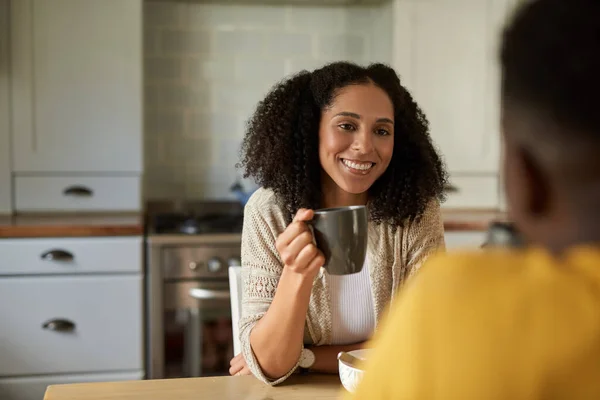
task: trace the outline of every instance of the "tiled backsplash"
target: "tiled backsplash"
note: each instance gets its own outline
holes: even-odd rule
[[[391,5],[347,8],[338,7],[242,6],[167,1],[163,2],[145,2],[145,168],[146,172],[145,193],[147,198],[192,197],[216,198],[229,197],[229,187],[241,173],[235,170],[245,123],[257,103],[274,83],[287,75],[303,69],[312,69],[334,60],[350,60],[363,64],[374,61],[391,62]]]

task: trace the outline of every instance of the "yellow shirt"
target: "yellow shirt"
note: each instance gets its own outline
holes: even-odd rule
[[[406,287],[392,307],[389,315],[375,338],[362,383],[354,396],[346,394],[346,399],[359,400],[389,399],[438,400],[600,399],[600,249],[580,248],[569,252],[559,259],[553,258],[543,250],[535,249],[517,253],[499,252],[447,254],[433,257]]]

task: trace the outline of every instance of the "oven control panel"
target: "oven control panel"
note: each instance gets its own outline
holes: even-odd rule
[[[195,246],[177,247],[164,248],[162,251],[162,271],[164,279],[216,278],[227,278],[229,266],[241,266],[240,253],[240,243],[235,244],[226,244]]]

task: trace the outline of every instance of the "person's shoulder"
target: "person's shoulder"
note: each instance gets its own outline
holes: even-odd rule
[[[442,280],[448,282],[471,282],[479,284],[479,280],[513,278],[516,273],[522,273],[526,270],[533,255],[526,251],[513,251],[501,249],[493,250],[458,250],[437,253],[431,256],[422,268],[419,275],[423,275],[423,281],[432,281]]]
[[[281,224],[285,225],[286,223],[288,213],[279,198],[273,190],[261,187],[252,194],[245,205],[244,211],[244,215],[255,218],[258,217],[274,224],[281,225]]]
[[[475,313],[481,305],[486,305],[480,310],[483,314],[489,312],[493,304],[501,304],[509,292],[513,297],[528,296],[541,302],[551,294],[555,286],[561,284],[560,275],[550,256],[544,251],[537,249],[511,250],[507,249],[487,249],[485,250],[456,250],[444,253],[440,252],[431,256],[407,285],[408,296],[417,299],[423,305],[438,307],[448,313],[466,306]],[[490,300],[495,298],[498,302]]]
[[[270,189],[261,187],[254,191],[248,200],[245,207],[247,209],[253,209],[276,208],[280,208],[277,198],[276,194]]]
[[[441,207],[440,203],[438,199],[433,199],[428,201],[422,213],[419,215],[408,220],[409,231],[423,231],[421,230],[429,231],[433,230],[439,233],[443,228],[443,221]]]

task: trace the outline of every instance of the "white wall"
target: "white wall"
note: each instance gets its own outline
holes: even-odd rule
[[[244,125],[255,105],[275,82],[291,73],[320,66],[329,61],[349,60],[364,64],[375,61],[391,62],[392,20],[391,5],[347,8],[339,7],[244,6],[176,2],[145,2],[145,126],[146,198],[159,198],[180,196],[213,198],[227,196],[229,187],[236,178],[235,164],[238,160],[238,151],[244,131]]]

